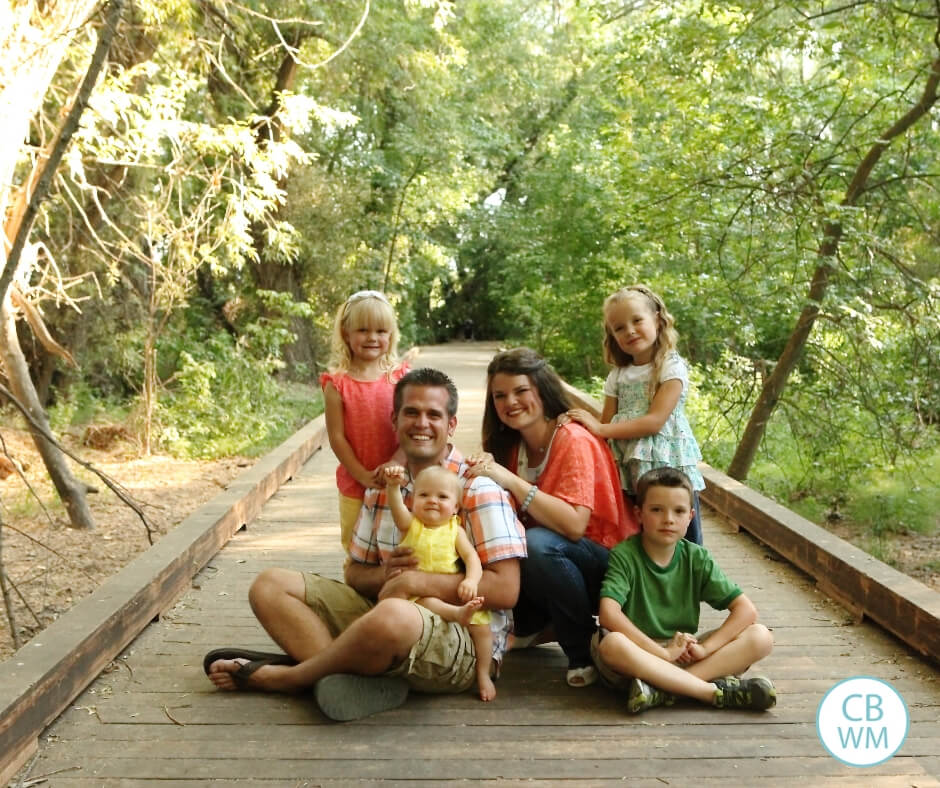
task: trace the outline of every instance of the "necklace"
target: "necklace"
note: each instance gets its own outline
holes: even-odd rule
[[[554,435],[557,430],[557,419],[555,423],[547,434],[547,438],[540,444],[531,449],[527,443],[527,455],[534,461],[531,465],[538,465],[546,455],[551,445]]]

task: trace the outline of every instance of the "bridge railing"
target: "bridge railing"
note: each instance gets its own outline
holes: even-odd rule
[[[173,530],[40,633],[0,665],[0,785],[5,785],[37,748],[39,735],[151,621],[173,606],[178,597],[190,587],[193,578],[238,530],[256,518],[265,502],[323,445],[326,434],[324,417],[313,420],[232,482],[226,490],[186,518]]]

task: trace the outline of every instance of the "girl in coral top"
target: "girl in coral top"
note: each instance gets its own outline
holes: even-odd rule
[[[326,424],[330,445],[340,462],[336,474],[339,496],[341,539],[343,548],[347,550],[366,488],[382,485],[382,480],[376,478],[377,469],[392,458],[399,446],[392,422],[393,393],[396,382],[408,371],[408,363],[397,361],[398,330],[395,312],[384,294],[373,289],[353,293],[339,308],[335,319],[329,372],[322,374],[320,380],[324,395]]]

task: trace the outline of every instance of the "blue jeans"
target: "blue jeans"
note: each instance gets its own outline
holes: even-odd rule
[[[526,530],[528,557],[521,562],[521,588],[518,602],[513,612],[515,632],[521,636],[541,631],[548,623],[552,624],[558,641],[569,661],[569,667],[583,667],[591,664],[590,641],[596,627],[594,619],[598,609],[600,588],[607,568],[609,550],[586,538],[573,542],[553,531],[543,527],[535,527]]]
[[[699,496],[697,491],[693,491],[693,496],[694,516],[688,528],[685,539],[698,545],[703,545],[703,536],[700,512]]]

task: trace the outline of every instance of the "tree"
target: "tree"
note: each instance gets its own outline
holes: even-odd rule
[[[807,302],[781,354],[764,383],[728,470],[729,475],[738,479],[746,478],[766,428],[767,423],[806,345],[809,336],[820,314],[831,277],[837,273],[837,255],[844,230],[843,224],[839,219],[824,218],[823,223],[823,237],[817,253],[819,263],[813,275],[807,297]],[[925,84],[920,98],[896,122],[879,134],[853,173],[840,205],[844,210],[854,207],[863,199],[873,171],[888,147],[928,114],[937,101],[940,82],[940,56],[926,67]],[[940,26],[934,34],[934,41],[940,51]]]
[[[108,14],[95,51],[78,91],[56,134],[42,156],[38,157],[15,195],[6,185],[12,184],[21,149],[17,144],[6,147],[0,158],[0,214],[4,219],[4,236],[0,245],[0,359],[14,395],[31,413],[39,428],[31,428],[35,442],[74,527],[92,528],[93,520],[85,498],[88,487],[73,476],[60,450],[42,435],[48,431],[48,423],[29,374],[17,337],[14,292],[17,281],[27,282],[38,257],[37,248],[27,248],[27,239],[40,202],[45,197],[49,183],[78,123],[90,93],[101,71],[123,7],[123,0],[111,0]],[[6,140],[27,140],[26,128],[40,104],[70,41],[85,24],[93,3],[47,3],[35,9],[30,2],[10,9],[15,18],[0,52],[0,112],[8,121]],[[28,311],[25,299],[19,300]]]

